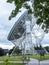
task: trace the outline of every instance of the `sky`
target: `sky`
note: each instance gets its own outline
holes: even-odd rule
[[[11,42],[7,40],[7,37],[10,31],[16,20],[16,17],[9,21],[8,18],[11,12],[15,7],[13,3],[11,4],[7,3],[6,0],[0,0],[0,47],[8,49],[10,49],[14,46],[12,42],[11,44]],[[44,45],[44,46],[49,45],[49,33],[47,34],[45,34],[45,36],[41,43]],[[43,44],[43,43],[44,43],[45,44]]]

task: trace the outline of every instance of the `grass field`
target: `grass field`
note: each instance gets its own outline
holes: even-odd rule
[[[41,55],[28,55],[29,58],[33,58],[37,59],[41,61],[44,60],[48,60],[49,59],[49,55],[39,56]]]
[[[10,63],[7,65],[24,65],[26,64],[20,63]],[[6,65],[4,63],[0,63],[0,65]]]
[[[6,61],[4,60],[8,59],[8,61],[21,61],[22,60],[22,56],[14,56],[16,57],[12,56],[10,57],[6,56],[2,56],[1,58],[0,56],[0,61]],[[49,59],[49,55],[42,56],[38,55],[25,55],[26,59],[28,57],[29,58],[33,58],[37,59],[41,61],[44,60],[48,60]],[[7,65],[26,65],[23,63],[8,63]],[[0,65],[6,65],[5,63],[7,62],[4,63],[0,63]]]
[[[22,56],[9,56],[11,57],[7,56],[2,56],[1,58],[0,56],[0,61],[5,61],[7,59],[10,61],[20,61],[22,58]]]
[[[22,56],[14,56],[16,57],[12,56],[10,57],[6,56],[2,56],[1,58],[0,56],[0,61],[6,61],[4,60],[8,59],[8,61],[21,61],[22,60]],[[25,55],[26,59],[27,57],[30,58],[35,58],[39,60],[45,60],[49,59],[49,55],[42,56],[38,55]]]

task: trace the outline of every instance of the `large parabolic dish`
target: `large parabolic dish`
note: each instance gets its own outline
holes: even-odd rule
[[[16,38],[16,40],[20,38],[21,36],[22,38],[22,36],[25,31],[25,26],[24,25],[25,21],[24,20],[27,15],[28,15],[28,12],[25,8],[23,11],[19,12],[21,14],[17,14],[17,18],[15,23],[11,30],[10,31],[9,35],[8,36],[8,40],[11,41],[15,40]]]

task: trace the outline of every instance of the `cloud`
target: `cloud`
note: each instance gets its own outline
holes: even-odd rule
[[[10,21],[9,22],[8,18],[11,12],[15,7],[13,3],[11,4],[5,2],[8,0],[0,0],[0,46],[4,48],[12,48],[9,46],[13,46],[13,44],[7,40],[7,38],[8,34],[16,21],[16,17],[14,18]],[[42,42],[43,43],[47,43],[45,42],[49,43],[48,39],[49,41],[49,34],[46,34]],[[35,33],[38,34],[38,33],[39,32]],[[37,29],[37,26],[36,27]],[[39,34],[40,36],[40,33]],[[34,41],[34,43],[35,43],[35,42]]]
[[[13,8],[14,10],[14,5],[12,4],[6,3],[6,0],[0,0],[0,46],[2,44],[4,48],[4,45],[12,45],[11,42],[8,41],[7,38],[9,32],[14,23],[14,20],[11,20],[11,22],[9,22],[8,18],[12,10]]]
[[[8,0],[0,0],[0,17],[5,16],[7,15],[7,18],[9,14],[10,15],[11,12],[15,7],[13,3],[12,4],[5,2]]]
[[[4,49],[12,49],[14,45],[10,45],[0,44],[0,47]]]
[[[48,46],[49,46],[49,44],[42,44],[43,47]]]
[[[45,34],[45,36],[42,41],[41,44],[44,46],[49,46],[49,33],[47,34]]]

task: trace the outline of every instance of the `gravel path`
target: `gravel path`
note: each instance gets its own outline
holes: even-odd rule
[[[42,61],[38,61],[40,60],[30,58],[30,61],[25,65],[49,65],[49,60]]]

